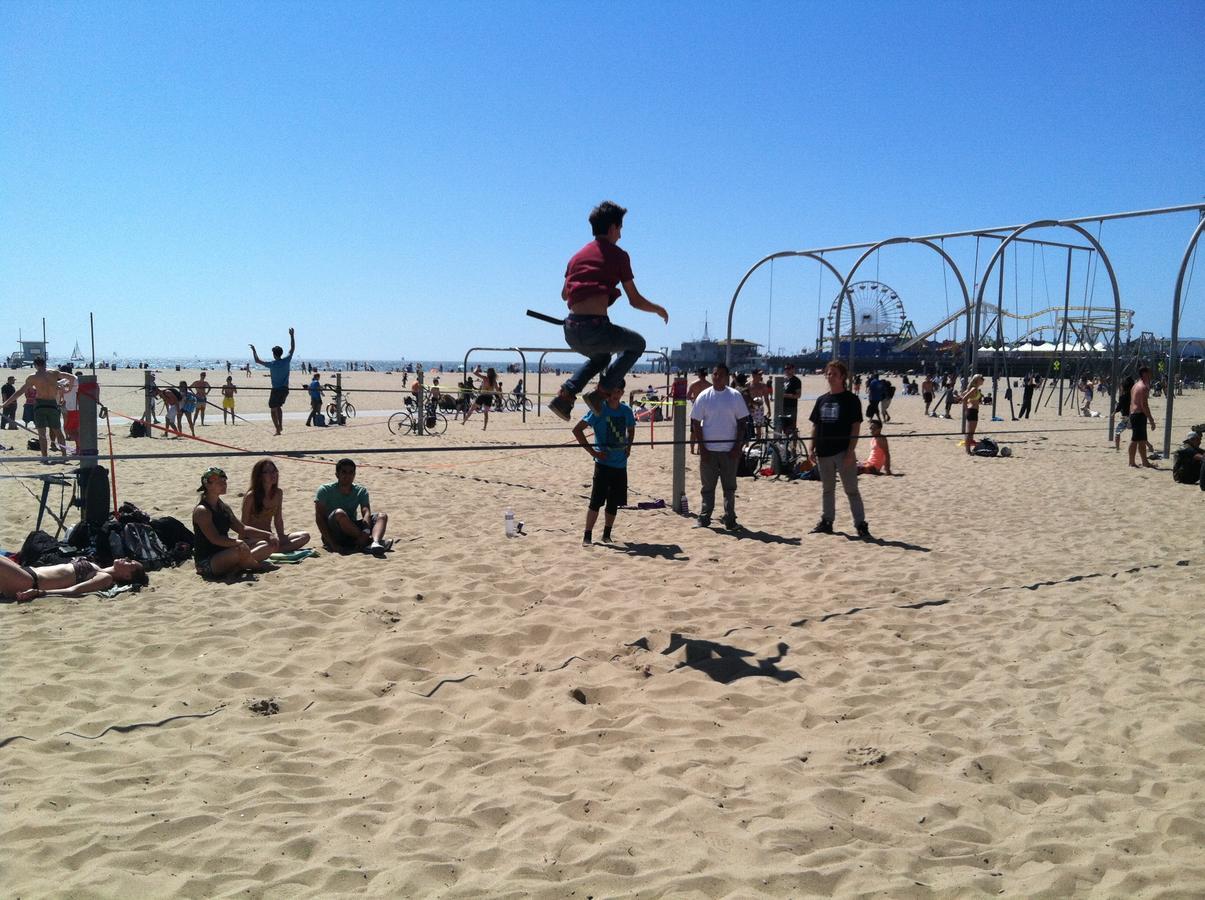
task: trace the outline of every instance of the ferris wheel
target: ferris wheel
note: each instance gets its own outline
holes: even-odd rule
[[[853,302],[856,337],[860,340],[895,340],[903,333],[907,319],[903,303],[898,294],[887,285],[876,281],[862,281],[849,285],[847,293]],[[848,301],[844,298],[838,297],[829,312],[827,323],[830,335],[837,332],[837,306],[841,305],[841,334],[838,339],[850,339],[850,313]]]

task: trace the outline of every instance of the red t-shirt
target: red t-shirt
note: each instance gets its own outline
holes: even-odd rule
[[[617,285],[623,282],[634,280],[629,255],[616,245],[602,238],[596,238],[579,250],[569,261],[566,271],[567,300],[570,310],[577,302],[606,293],[612,305],[621,293]]]

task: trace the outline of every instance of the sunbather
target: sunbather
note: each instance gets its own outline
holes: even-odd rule
[[[141,563],[125,558],[116,559],[111,566],[103,567],[85,558],[78,558],[68,563],[34,567],[22,566],[7,557],[0,557],[0,597],[25,601],[48,596],[76,597],[93,592],[106,590],[120,584],[146,585],[149,580]]]

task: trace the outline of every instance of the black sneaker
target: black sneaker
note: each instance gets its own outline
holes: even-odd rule
[[[856,530],[859,537],[863,539],[871,539],[872,536],[867,522],[864,521],[856,524]]]
[[[744,530],[744,527],[735,520],[724,521],[724,527],[726,531],[734,533],[740,532]]]
[[[573,399],[558,395],[547,404],[547,408],[564,421],[570,421],[572,417],[572,413]]]
[[[833,527],[831,522],[826,519],[822,518],[811,530],[809,533],[816,534],[833,534]]]
[[[597,415],[600,414],[603,402],[603,393],[600,389],[588,392],[581,397],[592,412]]]
[[[698,518],[691,528],[711,528],[711,523],[710,519],[706,519]]]

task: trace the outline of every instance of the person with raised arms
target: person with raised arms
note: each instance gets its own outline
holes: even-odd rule
[[[249,344],[255,362],[269,369],[271,381],[271,389],[269,397],[269,407],[272,422],[276,430],[275,435],[281,435],[283,425],[283,414],[282,409],[289,393],[289,376],[292,358],[295,350],[295,335],[294,328],[290,327],[288,331],[290,340],[289,354],[284,355],[283,348],[278,345],[272,348],[273,360],[265,361],[259,357],[254,344]]]

